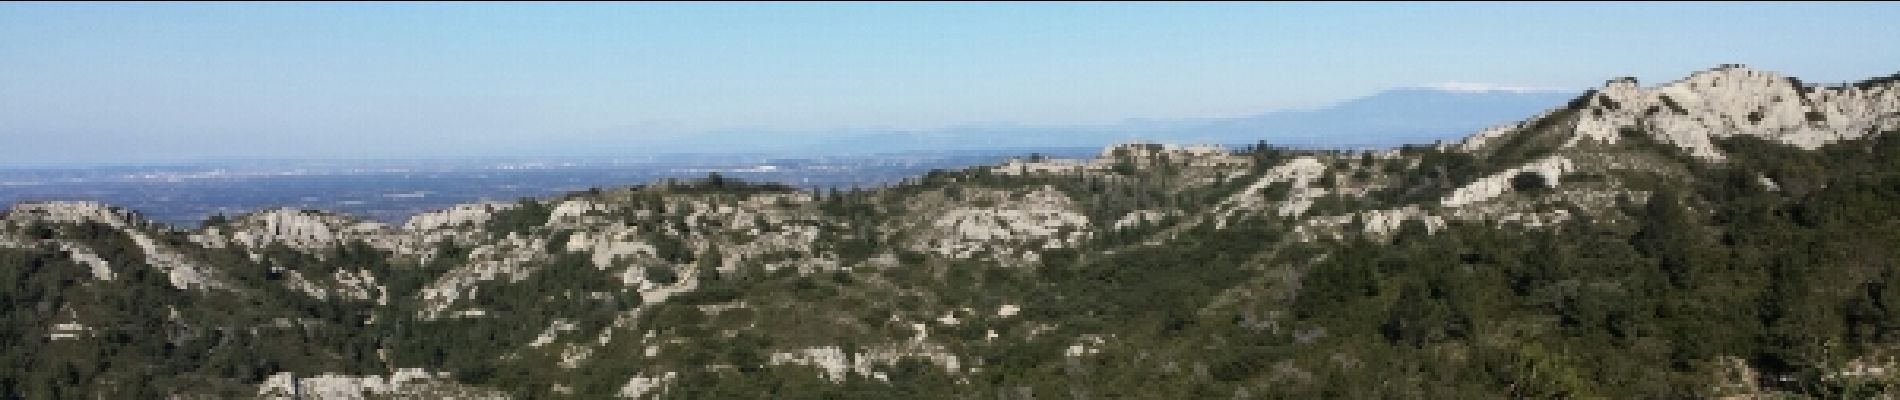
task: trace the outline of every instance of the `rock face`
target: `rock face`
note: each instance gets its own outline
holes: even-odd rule
[[[454,383],[448,373],[436,373],[414,368],[404,368],[386,376],[353,376],[330,374],[301,378],[289,373],[279,373],[271,376],[259,388],[256,397],[270,399],[302,399],[353,400],[385,398],[441,399],[445,398],[468,399],[505,399],[509,397],[502,393],[478,389]]]
[[[1075,211],[1075,204],[1063,193],[1046,186],[1031,191],[1011,193],[986,192],[978,196],[992,205],[988,207],[959,207],[944,211],[930,220],[927,232],[912,244],[913,249],[960,258],[969,258],[982,251],[996,252],[1024,246],[1043,249],[1072,248],[1088,238],[1090,223],[1087,217]]]
[[[343,217],[315,212],[289,209],[276,209],[242,216],[227,226],[213,229],[217,231],[227,230],[231,241],[249,248],[263,248],[272,245],[283,245],[296,249],[308,251],[317,251],[329,249],[350,240],[359,240],[387,234],[389,228],[379,223],[354,221]]]
[[[1710,139],[1729,136],[1754,136],[1811,150],[1835,141],[1855,138],[1900,127],[1900,93],[1890,85],[1811,87],[1773,72],[1750,69],[1739,65],[1726,65],[1653,88],[1640,88],[1634,79],[1611,80],[1588,101],[1588,108],[1580,114],[1575,131],[1579,136],[1609,143],[1617,142],[1623,129],[1634,129],[1683,148],[1695,156],[1710,159],[1723,158]]]
[[[488,221],[497,212],[512,209],[517,205],[505,203],[478,203],[453,206],[447,209],[419,214],[410,218],[403,226],[404,230],[415,231],[429,231],[479,225]]]
[[[114,275],[109,262],[105,260],[85,247],[76,245],[68,242],[60,242],[59,245],[62,250],[68,253],[72,259],[90,266],[93,274],[98,280],[112,280]]]
[[[889,377],[873,368],[878,365],[890,366],[905,358],[919,358],[937,365],[949,373],[958,373],[960,364],[956,354],[946,352],[943,346],[924,341],[921,336],[908,342],[875,346],[862,353],[854,354],[846,353],[838,346],[824,346],[772,354],[770,364],[786,364],[809,365],[819,368],[827,378],[835,382],[842,382],[851,374],[879,380],[888,381]]]
[[[628,383],[618,393],[619,397],[634,399],[645,399],[649,393],[658,397],[664,394],[665,386],[677,377],[677,372],[668,372],[657,377],[636,376],[629,379]]]
[[[1407,206],[1402,208],[1364,211],[1346,215],[1318,216],[1308,219],[1293,229],[1294,236],[1307,242],[1322,235],[1338,236],[1347,232],[1347,228],[1356,222],[1360,224],[1357,232],[1378,237],[1394,234],[1408,221],[1419,221],[1428,232],[1435,232],[1446,225],[1448,218],[1427,211],[1417,206]]]
[[[90,328],[82,324],[71,322],[67,322],[53,325],[49,330],[48,340],[65,340],[76,339],[85,336],[90,332]]]
[[[378,283],[376,276],[371,271],[359,270],[338,270],[327,280],[318,280],[306,277],[301,272],[290,270],[283,272],[287,285],[316,299],[329,299],[363,301],[373,301],[379,305],[387,305],[389,301],[388,290]]]
[[[470,263],[449,271],[430,285],[422,289],[420,294],[424,307],[420,312],[420,317],[428,319],[440,318],[459,300],[473,296],[469,288],[480,282],[499,279],[522,280],[537,269],[533,261],[542,259],[546,256],[540,249],[545,247],[545,239],[533,239],[511,235],[493,244],[474,249],[469,256]]]
[[[1570,160],[1562,156],[1549,156],[1529,163],[1487,176],[1457,189],[1441,201],[1442,206],[1457,207],[1492,199],[1512,189],[1512,179],[1523,173],[1533,173],[1541,176],[1545,185],[1553,187],[1558,185],[1564,173],[1575,168]]]
[[[1116,221],[1112,226],[1113,229],[1123,229],[1130,228],[1146,224],[1158,223],[1162,221],[1170,215],[1169,213],[1157,210],[1136,210],[1125,215]]]
[[[1314,183],[1327,171],[1327,166],[1315,157],[1299,157],[1270,169],[1253,183],[1229,197],[1218,206],[1220,220],[1223,224],[1226,219],[1243,210],[1256,210],[1272,206],[1274,215],[1285,216],[1299,216],[1312,206],[1314,199],[1327,193],[1328,189],[1315,187]],[[1288,191],[1281,197],[1269,197],[1263,192],[1275,185],[1286,185]]]
[[[213,275],[213,271],[193,262],[170,247],[154,239],[147,231],[159,229],[135,214],[94,202],[47,202],[43,203],[28,203],[16,205],[7,215],[11,223],[95,223],[105,225],[127,236],[143,253],[146,263],[166,274],[171,284],[178,289],[209,289],[223,286]],[[94,263],[94,275],[110,278],[110,274],[100,274],[100,264]]]
[[[603,232],[579,232],[571,236],[564,247],[569,251],[587,252],[592,255],[591,261],[595,267],[603,270],[613,268],[617,261],[640,256],[649,256],[657,253],[657,249],[641,240],[635,230],[611,230]]]

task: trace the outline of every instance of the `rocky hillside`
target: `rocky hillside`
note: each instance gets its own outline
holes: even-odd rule
[[[1894,346],[1900,339],[1900,145],[1900,93],[1891,77],[1842,86],[1814,86],[1770,72],[1725,65],[1651,88],[1623,78],[1527,120],[1478,132],[1461,141],[1366,152],[1298,151],[1264,145],[1241,149],[1137,143],[1112,146],[1091,160],[1022,158],[1002,165],[936,172],[881,189],[813,192],[711,177],[507,203],[471,204],[416,216],[399,227],[320,211],[272,210],[209,221],[199,230],[154,224],[129,211],[95,203],[24,203],[0,215],[1,393],[7,397],[528,398],[796,398],[1617,397],[1799,395],[1862,397],[1895,390]]]

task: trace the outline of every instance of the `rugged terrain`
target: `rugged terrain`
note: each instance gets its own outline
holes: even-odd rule
[[[1124,143],[1086,160],[1025,158],[1000,165],[936,172],[878,189],[814,192],[713,177],[502,203],[463,205],[414,217],[398,227],[324,212],[281,209],[210,221],[196,230],[151,223],[132,212],[97,203],[23,203],[0,216],[1,394],[21,398],[288,397],[1038,398],[1585,397],[1867,396],[1894,390],[1900,315],[1900,98],[1892,77],[1838,86],[1809,85],[1775,73],[1729,65],[1649,88],[1621,78],[1555,109],[1452,142],[1359,152]]]

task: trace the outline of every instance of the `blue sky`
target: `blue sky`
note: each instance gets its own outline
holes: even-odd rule
[[[885,128],[923,129],[970,124],[1105,124],[1129,118],[1225,117],[1326,104],[1391,88],[1454,81],[1582,89],[1620,75],[1655,84],[1723,63],[1744,63],[1820,82],[1860,79],[1899,72],[1900,3],[1543,3],[1529,4],[1421,3],[927,3],[566,3],[239,3],[86,4],[0,2],[0,164],[174,161],[239,157],[326,158],[497,155],[550,142],[582,144],[717,130],[814,131]]]

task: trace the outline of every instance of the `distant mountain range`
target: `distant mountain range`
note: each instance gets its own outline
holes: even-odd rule
[[[643,149],[673,152],[760,152],[793,153],[881,152],[1099,147],[1136,140],[1178,143],[1249,144],[1264,140],[1275,144],[1302,147],[1377,147],[1455,139],[1468,133],[1555,107],[1577,96],[1578,92],[1558,90],[1483,90],[1423,87],[1394,89],[1316,109],[1267,112],[1247,117],[1167,120],[1133,119],[1111,125],[1079,126],[972,125],[930,130],[859,131],[763,134],[756,131],[728,131],[671,139]]]

